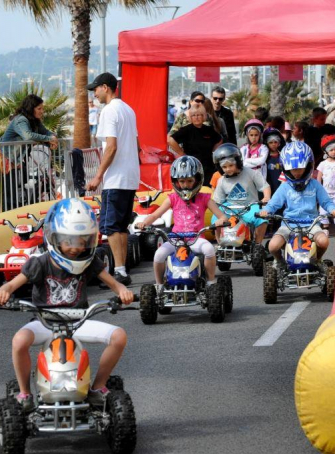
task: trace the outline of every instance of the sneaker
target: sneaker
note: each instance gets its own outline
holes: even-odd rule
[[[87,400],[92,406],[103,406],[105,401],[106,401],[107,397],[110,393],[109,389],[107,387],[103,387],[103,388],[96,390],[94,390],[90,389],[88,393]]]
[[[131,284],[132,281],[130,275],[123,276],[123,275],[118,272],[115,272],[114,277],[118,282],[124,284],[122,285],[127,285]]]
[[[324,265],[322,260],[316,260],[315,263],[315,265],[320,273],[325,274],[325,270]]]
[[[286,268],[286,264],[284,260],[284,259],[277,260],[275,259],[273,263],[273,268],[277,270],[278,271],[287,269]]]
[[[159,295],[162,293],[163,293],[164,289],[164,284],[155,284],[156,294]]]
[[[24,413],[25,412],[30,412],[34,410],[35,406],[34,400],[32,394],[19,393],[16,397],[17,400],[20,405],[22,405]]]

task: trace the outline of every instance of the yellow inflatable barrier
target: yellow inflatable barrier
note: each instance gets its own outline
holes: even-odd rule
[[[321,452],[327,454],[335,454],[335,313],[333,304],[333,310],[331,316],[324,321],[318,330],[314,338],[307,347],[303,353],[299,361],[296,373],[295,382],[295,402],[297,411],[301,426],[312,445]]]
[[[5,219],[11,221],[13,225],[22,224],[33,224],[34,222],[28,219],[17,219],[17,215],[21,215],[27,213],[34,214],[38,220],[39,219],[44,216],[40,215],[40,211],[46,211],[57,201],[48,201],[35,204],[0,213],[0,219]],[[13,234],[9,227],[0,225],[0,253],[5,253],[11,248],[11,238]],[[212,213],[207,209],[205,216],[205,226],[210,225]],[[164,200],[168,193],[165,192],[160,195],[155,202],[160,205]],[[208,193],[212,193],[211,189],[207,187],[203,187],[201,192]],[[207,239],[211,240],[215,239],[211,232],[206,232]],[[138,196],[150,194],[153,195],[155,192],[138,192]],[[95,205],[95,202],[87,201],[90,205]]]

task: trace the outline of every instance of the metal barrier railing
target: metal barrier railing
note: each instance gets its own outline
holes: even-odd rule
[[[51,150],[46,144],[25,141],[7,142],[0,142],[0,205],[1,211],[7,211],[19,207],[50,200],[55,200],[61,198],[73,197],[75,193],[72,175],[71,154],[71,141],[68,139],[60,139],[57,150]]]

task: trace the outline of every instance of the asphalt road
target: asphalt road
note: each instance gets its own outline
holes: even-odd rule
[[[331,306],[318,289],[303,291],[286,291],[280,295],[277,306],[267,306],[262,301],[262,278],[254,276],[250,268],[243,264],[232,267],[230,274],[233,280],[234,308],[222,324],[210,324],[207,312],[198,307],[175,310],[169,315],[159,317],[155,326],[144,326],[137,311],[129,311],[109,316],[111,322],[125,328],[129,338],[128,346],[115,372],[123,376],[126,389],[132,397],[137,417],[138,439],[136,454],[304,454],[316,452],[301,430],[295,409],[293,392],[295,371],[300,356],[322,322],[329,314]],[[81,452],[99,454],[110,452],[104,439],[96,435],[80,434],[27,440],[27,453],[56,453],[69,454]],[[2,313],[0,393],[4,393],[4,382],[13,377],[10,350],[11,336],[29,317],[23,313]],[[306,302],[300,306],[301,312],[277,340],[272,338],[273,345],[253,346],[261,337],[296,302]],[[142,284],[153,282],[152,263],[144,262],[132,271],[133,290],[138,292]],[[90,302],[108,297],[110,292],[90,287]],[[96,368],[100,347],[90,346],[91,361]],[[335,243],[333,238],[326,258],[335,259],[334,247]]]

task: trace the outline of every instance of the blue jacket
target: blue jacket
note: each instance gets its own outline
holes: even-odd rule
[[[273,214],[280,208],[285,207],[284,213],[284,217],[287,218],[299,220],[309,220],[313,222],[315,218],[319,215],[317,205],[318,204],[328,212],[335,210],[335,205],[330,198],[322,185],[316,179],[311,179],[302,193],[297,191],[287,183],[282,183],[264,209],[266,211]]]
[[[39,142],[48,141],[52,135],[54,135],[51,131],[47,130],[42,123],[38,127],[37,131],[33,131],[30,124],[28,119],[22,115],[16,115],[10,123],[8,127],[3,135],[0,140],[2,142],[25,141],[34,141]]]

